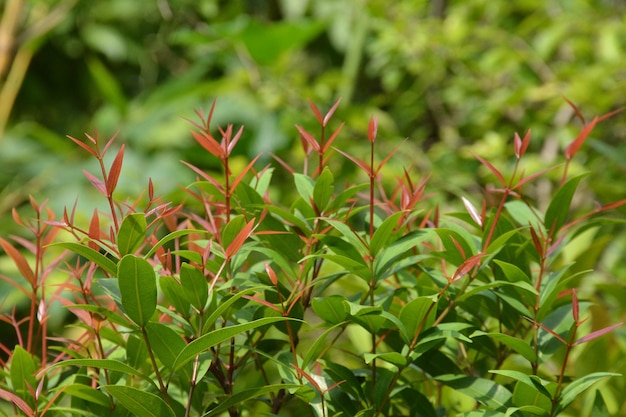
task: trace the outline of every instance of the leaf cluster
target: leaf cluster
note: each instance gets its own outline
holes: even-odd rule
[[[428,177],[407,167],[391,189],[384,184],[385,166],[393,161],[395,150],[378,160],[378,118],[371,118],[364,139],[370,154],[356,156],[340,149],[342,123],[330,130],[339,100],[324,114],[309,101],[319,131],[297,125],[306,159],[300,168],[276,157],[275,163],[257,168],[257,158],[236,169],[232,163],[233,150],[244,133],[243,128],[212,126],[215,103],[208,114],[198,110],[192,136],[222,168],[218,174],[184,162],[197,178],[184,189],[188,199],[179,205],[156,195],[151,179],[143,195],[133,200],[117,200],[117,182],[123,175],[125,146],[115,147],[115,136],[102,143],[99,134],[86,135],[87,141],[69,138],[98,162],[100,173],[83,173],[106,202],[107,210],[96,209],[85,226],[75,215],[76,205],[57,217],[44,203],[30,202],[37,216],[29,222],[14,211],[14,220],[32,234],[32,240],[14,236],[0,239],[0,245],[16,270],[0,277],[30,299],[29,315],[2,314],[18,335],[16,346],[5,346],[0,375],[0,397],[11,406],[5,413],[101,416],[238,416],[243,415],[390,416],[564,416],[573,408],[582,416],[577,399],[591,387],[619,374],[602,369],[579,369],[580,346],[611,337],[621,323],[590,327],[591,304],[579,290],[588,272],[563,261],[567,246],[590,227],[611,227],[607,212],[625,204],[626,200],[609,203],[581,215],[571,207],[584,175],[569,176],[568,166],[602,115],[586,125],[564,150],[564,164],[529,174],[523,169],[532,133],[513,137],[510,175],[478,154],[475,159],[493,175],[498,185],[480,205],[475,195],[458,196],[466,211],[445,213],[429,202]],[[555,170],[560,178],[546,208],[536,207],[524,189]],[[366,183],[340,185],[328,164],[338,158],[364,171]],[[62,335],[52,334],[47,325],[59,306],[72,316]],[[596,393],[592,415],[605,415],[618,393]],[[271,181],[276,170],[287,171],[294,191],[276,189]],[[111,165],[104,162],[107,153],[116,149]]]

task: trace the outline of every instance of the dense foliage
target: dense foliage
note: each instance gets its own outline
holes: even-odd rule
[[[54,407],[93,394],[54,390],[55,384],[86,382],[66,379],[72,367],[51,380],[37,374],[20,386],[12,386],[11,356],[28,370],[45,368],[51,360],[63,360],[70,339],[102,351],[79,350],[81,357],[122,360],[129,347],[142,351],[151,340],[141,338],[141,329],[153,327],[119,311],[100,317],[94,307],[66,308],[69,302],[128,308],[114,288],[91,284],[92,278],[117,277],[124,254],[147,261],[159,276],[170,274],[183,288],[198,277],[191,265],[217,286],[204,302],[211,312],[237,292],[240,296],[220,313],[223,326],[251,323],[261,316],[286,315],[305,320],[297,339],[285,332],[290,323],[248,327],[234,343],[259,342],[235,351],[244,373],[253,357],[268,381],[297,384],[284,390],[302,400],[287,402],[280,415],[291,415],[312,403],[331,415],[349,398],[360,411],[376,406],[372,381],[395,369],[393,399],[377,406],[403,408],[401,399],[417,392],[441,412],[453,413],[479,401],[483,410],[496,408],[441,377],[442,372],[492,381],[513,394],[506,407],[519,407],[527,383],[532,383],[542,407],[556,413],[561,389],[596,372],[626,373],[626,348],[621,328],[575,347],[575,336],[607,328],[626,319],[624,206],[610,203],[623,200],[625,118],[611,111],[624,106],[626,31],[622,1],[602,0],[493,2],[488,0],[428,1],[278,0],[256,1],[182,0],[129,2],[125,0],[7,0],[0,5],[0,229],[3,245],[0,254],[0,341],[4,346],[1,388],[24,397],[35,380],[49,391],[35,407]],[[423,348],[455,362],[456,368],[428,369],[427,351],[411,348],[400,307],[425,303],[422,297],[437,299],[419,331],[447,332]],[[589,388],[562,415],[625,415],[623,376],[600,381],[601,399]],[[182,327],[173,329],[186,343],[219,329],[210,325],[198,327],[201,300],[174,301],[160,290],[156,310]],[[143,373],[136,381],[99,365],[100,372],[139,390],[153,384],[163,393],[155,375],[163,372],[177,379],[175,401],[190,387],[156,347],[140,371],[141,355],[128,364]],[[238,139],[225,159],[203,140],[188,140],[189,120],[198,121],[193,109],[209,106],[215,96],[220,100],[212,115],[214,135]],[[342,258],[362,257],[368,269],[387,247],[406,238],[405,254],[390,260],[388,275],[369,286],[373,276]],[[324,145],[340,124],[309,116],[308,97],[346,122],[331,144]],[[88,153],[65,138],[96,130],[90,138],[121,136],[124,148],[88,140]],[[558,277],[557,294],[539,315],[535,298],[546,291],[544,276]],[[203,381],[205,391],[228,393],[214,366]],[[331,370],[325,366],[340,363],[356,376],[354,392]],[[102,332],[82,341],[74,321],[102,324]],[[120,249],[129,228],[146,234],[143,243]],[[241,231],[247,238],[240,255],[224,252]],[[601,207],[611,207],[612,222],[585,216]],[[380,139],[367,141],[368,116],[374,115]],[[321,333],[330,351],[305,353]],[[485,372],[490,369],[517,370],[540,379]],[[214,132],[227,124],[246,125],[245,132]],[[294,360],[271,355],[286,342]],[[222,402],[220,398],[192,405],[194,413]],[[172,252],[172,264],[159,266],[163,257],[154,247]],[[197,126],[196,139],[210,131],[206,117]],[[531,285],[501,285],[510,274]],[[277,390],[247,392],[274,401]],[[383,310],[378,329],[364,323]],[[546,224],[566,215],[561,232]],[[212,261],[186,257],[214,250]],[[225,343],[217,343],[210,353],[221,358]],[[350,361],[337,352],[367,353]],[[390,158],[373,177],[371,165]],[[335,320],[324,314],[325,308],[338,308]],[[445,329],[445,323],[465,323],[466,328]],[[111,407],[120,398],[103,390]],[[467,274],[457,281],[454,273],[465,265]],[[511,139],[530,126],[532,135]],[[513,321],[511,310],[530,319]],[[585,308],[591,319],[579,328]],[[268,232],[280,230],[286,244]],[[89,251],[99,250],[114,266]],[[566,315],[577,304],[578,318]],[[614,116],[599,124],[598,114]],[[78,260],[60,248],[79,252]],[[80,371],[95,381],[91,368]],[[155,243],[177,231],[170,241]],[[70,219],[59,219],[66,207]],[[78,175],[83,170],[103,176]],[[287,261],[274,261],[275,251]]]
[[[276,163],[256,169],[257,157],[235,172],[231,159],[244,131],[229,124],[212,134],[211,123],[215,105],[194,124],[193,138],[221,164],[221,173],[211,173],[183,162],[198,178],[185,189],[190,202],[178,205],[157,196],[150,179],[144,197],[122,202],[116,198],[126,147],[118,147],[109,166],[103,160],[114,148],[114,136],[104,143],[96,133],[85,142],[69,137],[100,164],[99,175],[84,171],[85,176],[107,202],[108,211],[95,210],[87,225],[75,218],[75,207],[66,209],[58,220],[46,205],[30,201],[37,218],[26,221],[14,211],[14,220],[31,232],[31,239],[0,239],[0,244],[20,274],[1,277],[30,299],[30,314],[20,321],[13,313],[2,316],[20,337],[14,349],[5,346],[0,395],[24,415],[157,416],[277,415],[356,416],[530,416],[605,415],[621,406],[620,390],[589,391],[590,387],[622,374],[608,371],[602,362],[587,361],[584,347],[610,336],[622,323],[589,322],[593,294],[581,299],[590,273],[568,259],[573,242],[590,229],[611,227],[611,220],[598,215],[626,204],[626,199],[590,209],[584,214],[572,217],[571,202],[585,175],[568,175],[569,166],[597,123],[611,114],[591,120],[564,151],[565,163],[537,172],[525,172],[525,156],[531,142],[531,133],[514,137],[512,174],[508,175],[477,154],[476,159],[494,175],[498,185],[480,205],[472,202],[477,196],[461,196],[464,212],[444,214],[428,203],[428,176],[407,168],[389,191],[381,180],[396,150],[377,160],[378,120],[371,118],[364,138],[371,151],[363,158],[340,150],[342,125],[331,124],[338,102],[324,115],[310,102],[320,130],[315,134],[297,124],[306,158],[299,169],[276,157]],[[562,176],[545,210],[536,207],[523,190],[554,170]],[[369,179],[363,184],[340,186],[328,166],[337,157],[353,162]],[[59,338],[48,326],[59,306],[71,313],[74,319]],[[288,172],[296,193],[277,189],[271,179],[279,168]],[[580,394],[592,392],[591,411]],[[32,252],[33,261],[21,254],[16,244]]]

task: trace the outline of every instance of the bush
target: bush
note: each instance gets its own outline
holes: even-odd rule
[[[376,156],[378,121],[371,118],[364,139],[371,152],[363,159],[339,149],[341,125],[330,127],[338,102],[324,115],[310,102],[320,130],[317,135],[297,125],[306,157],[300,169],[281,159],[258,170],[258,157],[235,168],[231,156],[244,131],[228,125],[215,136],[209,129],[215,104],[207,115],[199,111],[192,137],[220,164],[221,172],[208,172],[185,162],[198,179],[185,188],[187,200],[179,204],[158,197],[151,179],[144,194],[121,202],[116,195],[126,147],[115,148],[115,136],[103,143],[98,134],[72,140],[98,161],[100,175],[84,172],[91,184],[106,198],[108,212],[96,209],[86,225],[75,217],[76,205],[57,218],[45,204],[30,200],[36,218],[28,222],[14,211],[14,220],[33,236],[0,238],[0,244],[15,266],[14,273],[0,276],[29,299],[26,318],[11,314],[1,316],[17,333],[16,347],[4,346],[0,397],[12,404],[3,414],[114,416],[266,415],[367,416],[527,416],[606,415],[620,407],[620,391],[589,389],[618,374],[591,363],[582,345],[611,337],[620,323],[602,323],[592,312],[594,293],[584,281],[588,271],[571,262],[571,244],[591,228],[609,228],[617,221],[603,215],[626,201],[597,206],[580,215],[571,205],[585,175],[568,175],[570,163],[601,117],[586,124],[564,152],[565,162],[534,173],[525,173],[525,155],[531,139],[530,131],[514,138],[511,167],[497,167],[477,154],[476,159],[494,176],[496,184],[479,204],[477,195],[460,196],[464,211],[443,214],[428,191],[428,177],[407,169],[398,178],[382,180],[398,147],[379,160]],[[355,165],[368,179],[362,184],[339,184],[329,166],[330,158]],[[546,206],[531,196],[534,182],[560,177]],[[272,176],[282,170],[292,179],[293,190],[272,186]],[[49,328],[67,310],[64,332],[55,335]]]

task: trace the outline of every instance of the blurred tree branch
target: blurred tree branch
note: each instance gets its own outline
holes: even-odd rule
[[[45,36],[48,33],[65,19],[77,0],[62,1],[57,6],[49,6],[42,2],[35,2],[27,5],[23,0],[7,0],[0,23],[0,140],[1,142],[14,103],[34,54],[42,44]]]

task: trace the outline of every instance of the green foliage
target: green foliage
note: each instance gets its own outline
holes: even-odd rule
[[[184,189],[188,199],[180,204],[157,195],[150,180],[143,199],[121,199],[117,190],[125,154],[121,145],[109,165],[102,162],[114,145],[114,136],[103,145],[97,135],[87,135],[87,142],[70,139],[99,162],[101,176],[83,172],[108,207],[96,210],[87,222],[66,209],[56,221],[53,211],[31,199],[36,220],[26,221],[16,212],[13,219],[33,236],[32,241],[19,237],[0,238],[0,245],[15,268],[0,277],[30,299],[30,314],[20,320],[12,313],[1,315],[20,335],[16,346],[1,346],[6,355],[0,374],[0,396],[9,406],[1,409],[4,414],[42,415],[183,416],[297,415],[334,416],[567,416],[618,415],[623,405],[613,381],[622,380],[607,362],[595,366],[584,346],[614,339],[622,323],[600,321],[591,304],[596,290],[589,282],[590,273],[574,267],[578,259],[586,261],[587,253],[568,254],[575,239],[591,227],[610,228],[614,225],[607,213],[625,204],[626,200],[583,210],[572,207],[586,176],[567,174],[575,153],[567,146],[564,166],[526,174],[530,134],[514,139],[513,160],[504,165],[475,157],[500,183],[477,207],[478,195],[459,195],[464,212],[445,213],[429,196],[435,192],[412,166],[390,181],[385,170],[396,150],[377,162],[377,118],[370,119],[366,138],[371,152],[364,158],[342,151],[341,125],[326,138],[338,101],[325,116],[310,102],[320,133],[319,138],[298,125],[307,157],[300,168],[277,158],[276,167],[255,168],[258,157],[245,164],[233,164],[236,146],[243,135],[231,125],[217,129],[218,141],[211,127],[215,106],[194,125],[193,138],[216,161],[221,171],[205,170],[188,161],[184,163],[198,178]],[[340,183],[331,168],[336,157],[355,164],[368,180],[362,184]],[[538,206],[524,189],[544,179],[555,189],[544,208]],[[59,337],[47,326],[56,308],[69,316]],[[272,180],[281,165],[291,178],[292,190],[285,190]],[[572,140],[578,147],[596,125]],[[560,168],[560,180],[551,174]],[[35,255],[26,257],[20,247]]]

